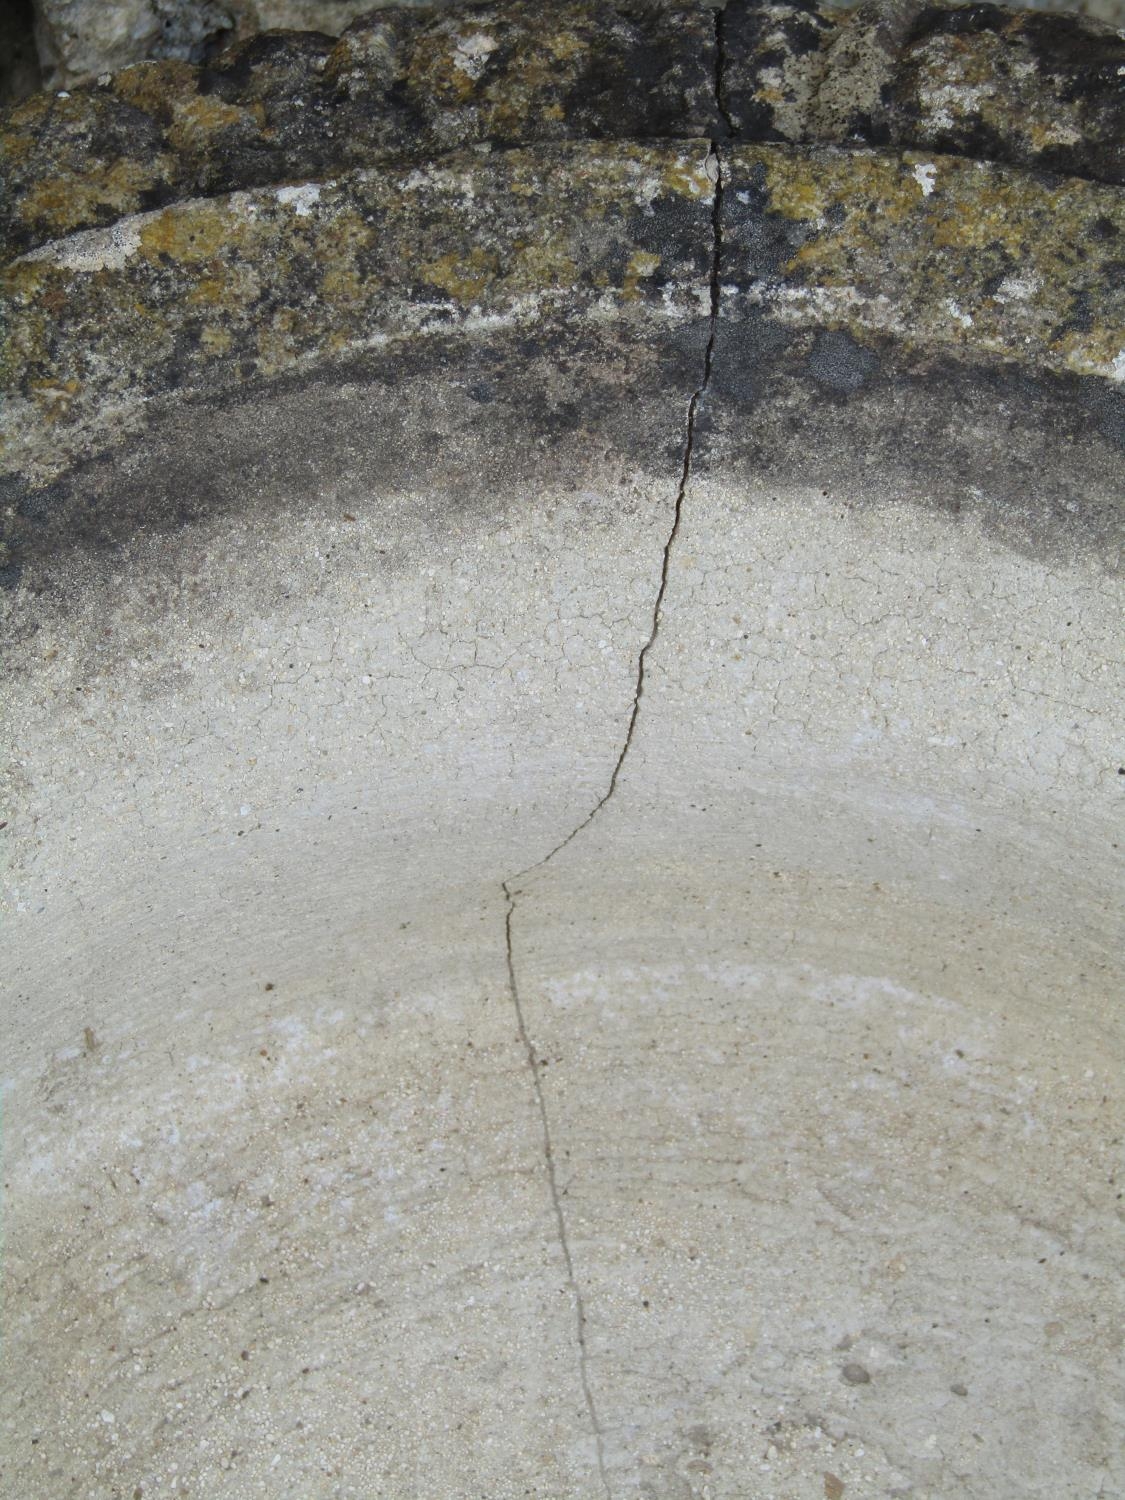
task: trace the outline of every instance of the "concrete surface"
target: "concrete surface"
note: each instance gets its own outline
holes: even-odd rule
[[[1069,281],[1047,229],[1028,251],[1044,285],[1001,292],[996,256],[1065,201],[1068,223],[1116,225],[1121,199],[1100,183],[904,154],[694,140],[502,149],[175,204],[34,249],[8,266],[4,725],[3,1108],[4,1351],[0,1494],[15,1497],[686,1500],[1052,1500],[1125,1494],[1122,1205],[1120,408],[1111,232],[1083,238],[1090,257]]]

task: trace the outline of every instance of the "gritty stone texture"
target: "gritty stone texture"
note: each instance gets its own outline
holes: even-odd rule
[[[759,307],[795,327],[829,323],[837,328],[892,333],[904,343],[936,349],[964,344],[1045,369],[1114,376],[1119,367],[1125,318],[1125,286],[1115,270],[1125,236],[1125,204],[1119,191],[1077,179],[1053,179],[959,158],[815,148],[735,147],[728,149],[721,273],[742,312]]]
[[[308,30],[338,37],[357,17],[376,9],[417,7],[432,10],[448,5],[450,0],[397,0],[393,6],[386,0],[34,0],[37,33],[48,87],[60,88],[142,61],[166,57],[195,62],[218,47],[266,30]],[[1076,12],[1119,27],[1125,24],[1123,0],[1033,0],[1029,6],[1052,12]],[[729,4],[732,13],[770,15],[775,25],[782,11],[795,12],[796,6]],[[834,19],[849,4],[824,12]],[[997,7],[975,7],[996,13]]]
[[[308,30],[338,36],[356,17],[387,4],[387,0],[34,0],[36,35],[47,87],[63,88],[142,61],[164,59],[198,62],[230,43],[266,30]],[[409,5],[419,0],[396,0],[396,5]],[[426,0],[432,6],[442,0]]]
[[[775,5],[731,4],[723,15],[728,61],[724,96],[737,138],[794,141],[854,141],[952,152],[1120,183],[1125,175],[1125,99],[1120,70],[1125,64],[1125,40],[1119,32],[1067,16],[1022,12],[988,4],[957,7],[931,6],[908,0],[862,6],[846,13],[797,1]]]
[[[435,152],[480,143],[512,144],[530,140],[708,136],[714,123],[714,24],[708,10],[645,10],[638,16],[601,0],[555,6],[545,18],[539,5],[518,2],[461,15],[419,14],[397,9],[356,24],[339,41],[313,34],[254,37],[201,70],[183,62],[145,63],[63,98],[40,96],[12,112],[0,137],[0,164],[4,182],[2,238],[13,250],[181,198],[334,173],[389,157],[428,161]]]
[[[0,252],[15,255],[47,240],[184,198],[338,173],[388,157],[427,160],[436,152],[482,143],[510,145],[544,140],[733,137],[742,140],[851,141],[961,153],[1106,181],[1121,181],[1125,112],[1119,74],[1125,47],[1116,34],[1068,18],[1020,17],[990,6],[950,12],[915,5],[847,19],[801,7],[731,3],[718,22],[705,5],[627,7],[604,0],[570,0],[546,10],[528,0],[447,13],[395,9],[357,21],[338,41],[320,34],[254,36],[201,68],[182,60],[149,61],[61,95],[40,95],[10,110],[0,127]],[[718,98],[716,29],[724,39],[723,85]]]
[[[326,361],[457,326],[522,326],[535,338],[547,319],[597,323],[653,304],[668,324],[704,312],[696,289],[708,266],[712,186],[705,169],[706,144],[691,148],[577,146],[453,158],[429,168],[352,175],[343,181],[193,201],[74,238],[9,266],[5,288],[11,315],[0,355],[0,369],[24,397],[8,403],[3,420],[7,462],[38,478],[37,493],[70,458],[94,455],[142,419],[151,402],[170,392],[174,401],[290,372],[310,371]],[[59,509],[50,497],[28,496],[16,509],[34,527]]]
[[[21,757],[7,803],[6,1223],[12,1347],[25,1374],[2,1388],[12,1492],[166,1486],[172,1477],[232,1500],[279,1484],[316,1496],[377,1490],[444,1496],[599,1493],[598,1449],[581,1385],[584,1365],[611,1493],[744,1495],[746,1474],[816,1500],[826,1470],[854,1489],[1047,1497],[1116,1480],[1114,1306],[1120,1295],[1114,1167],[1122,1101],[1114,902],[1119,596],[1089,554],[1013,547],[977,519],[1009,503],[995,487],[1016,385],[975,440],[993,468],[960,477],[966,510],[903,503],[894,472],[835,473],[823,426],[755,425],[732,392],[714,384],[707,417],[745,445],[723,464],[704,428],[638,725],[616,794],[579,839],[526,876],[591,811],[621,746],[679,478],[684,410],[705,351],[699,323],[679,364],[654,365],[615,321],[616,354],[562,341],[531,362],[496,332],[452,330],[447,361],[246,392],[161,422],[117,451],[112,472],[153,505],[190,496],[196,516],[134,529],[117,549],[59,554],[11,596],[4,704]],[[547,1108],[569,1253],[584,1307],[583,1360],[545,1171],[532,1074],[518,1040],[506,966],[502,880],[516,890],[513,963]],[[935,383],[925,467],[953,477],[962,416]],[[549,385],[581,425],[512,424],[520,395]],[[898,387],[884,373],[841,401],[885,399],[881,429],[924,396]],[[634,384],[589,396],[612,357]],[[853,1387],[839,1373],[854,1361],[873,1377]]]
[[[300,1496],[304,1500],[746,1500],[748,1496],[1025,1500],[1123,1493],[1120,1145],[1125,1117],[1120,910],[1122,441],[1117,195],[1088,176],[870,143],[729,140],[721,28],[712,29],[711,136],[689,99],[672,140],[630,138],[630,118],[660,119],[671,94],[621,108],[624,68],[599,106],[588,78],[553,119],[522,42],[504,62],[510,126],[475,12],[450,33],[418,19],[423,153],[294,171],[307,143],[276,79],[312,110],[325,38],[259,40],[202,96],[283,122],[253,182],[167,176],[169,201],[85,207],[64,231],[43,220],[3,272],[2,713],[9,754],[0,781],[5,1367],[0,1380],[0,1491],[15,1497]],[[542,117],[562,139],[508,140]],[[90,138],[91,173],[119,159]]]
[[[10,562],[46,523],[69,534],[72,520],[45,487],[79,453],[92,457],[142,418],[150,403],[303,371],[377,345],[464,322],[597,319],[652,302],[671,315],[702,311],[684,281],[703,274],[712,193],[702,142],[690,147],[575,145],[449,158],[432,167],[348,174],[339,180],[191,201],[78,235],[20,258],[2,274],[9,315],[0,349],[0,370],[13,393],[0,420],[8,464],[34,492],[18,500],[5,528]],[[1076,179],[1052,180],[958,159],[766,145],[727,149],[720,276],[727,289],[725,314],[742,321],[762,315],[793,330],[832,326],[810,357],[822,384],[863,385],[874,373],[874,358],[846,341],[892,335],[906,348],[1018,359],[1023,370],[1113,376],[1122,355],[1123,293],[1112,272],[1125,219],[1115,190]]]

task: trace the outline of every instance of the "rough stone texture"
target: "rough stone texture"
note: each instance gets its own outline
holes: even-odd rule
[[[777,5],[732,4],[724,14],[728,58],[724,95],[737,134],[743,138],[825,142],[853,140],[958,153],[1120,182],[1125,174],[1125,100],[1120,71],[1125,64],[1125,37],[1095,24],[1081,26],[1070,17],[1013,10],[995,5],[944,7],[899,0],[889,5],[865,4],[849,15],[798,0]]]
[[[1121,472],[1119,197],[1104,183],[929,151],[705,138],[690,99],[676,140],[629,139],[629,113],[586,81],[565,104],[606,139],[464,146],[508,128],[484,72],[450,112],[452,154],[354,163],[307,181],[264,160],[265,180],[131,210],[29,249],[4,271],[3,680],[2,886],[5,1370],[0,1380],[0,1492],[7,1496],[494,1500],[1038,1499],[1122,1493],[1121,945]],[[259,42],[231,98],[298,96],[326,42]],[[550,100],[506,61],[518,131]],[[716,48],[712,119],[732,81]],[[303,162],[296,109],[278,133]],[[416,97],[443,99],[444,60]]]
[[[1125,374],[1121,337],[1125,322],[1125,287],[1117,273],[1125,230],[1125,207],[1120,192],[1074,179],[1048,179],[961,158],[767,147],[735,147],[727,152],[722,271],[737,317],[758,306],[786,324],[895,335],[907,347],[970,349],[1018,359],[1028,369],[1067,370],[1119,379]]]
[[[991,6],[945,12],[912,4],[874,18],[862,9],[848,20],[799,5],[761,7],[733,0],[719,22],[724,40],[723,110],[716,97],[716,20],[704,5],[630,7],[603,0],[574,0],[544,9],[527,0],[447,14],[394,10],[356,22],[339,41],[314,35],[254,37],[201,68],[182,61],[150,62],[126,69],[102,83],[29,100],[11,110],[0,129],[0,251],[13,255],[55,237],[185,197],[331,174],[388,157],[429,158],[434,152],[486,142],[509,145],[549,139],[692,138],[728,134],[744,140],[849,141],[950,151],[1108,181],[1122,180],[1125,108],[1118,70],[1125,65],[1125,42],[1105,29],[1063,18],[1023,16]]]
[[[361,14],[389,6],[387,0],[35,0],[37,31],[46,85],[57,89],[138,62],[167,57],[196,62],[223,45],[269,29],[309,30],[336,36]],[[1125,25],[1125,6],[1121,0],[1033,0],[1033,7],[1050,12],[1077,12],[1118,27]],[[398,0],[395,8],[415,5],[427,9],[441,8],[449,0]],[[781,6],[768,7],[776,16]]]
[[[20,1382],[4,1384],[7,1484],[14,1494],[194,1487],[233,1500],[262,1493],[576,1496],[612,1494],[743,1497],[747,1479],[817,1500],[827,1471],[860,1493],[1038,1497],[1117,1484],[1115,1146],[1122,1111],[1113,900],[1118,601],[1097,552],[1066,537],[1120,491],[1094,430],[1041,480],[1084,501],[1013,544],[1029,432],[1058,452],[1065,400],[1026,406],[1018,371],[987,400],[964,365],[939,384],[797,334],[824,407],[754,401],[745,383],[755,362],[720,346],[641,717],[616,795],[556,860],[521,878],[590,813],[621,746],[678,484],[685,404],[703,361],[704,320],[675,329],[650,298],[598,348],[561,329],[534,357],[512,335],[458,326],[439,354],[418,336],[385,362],[173,410],[119,447],[105,488],[146,507],[117,548],[72,546],[30,570],[10,607],[6,710],[20,757],[7,811],[6,1240]],[[534,1082],[516,1028],[505,957],[503,880],[517,892],[513,960],[548,1114],[585,1353],[545,1176]],[[840,463],[841,431],[890,433],[906,412],[928,420],[923,464]]]
[[[125,70],[104,85],[77,90],[64,99],[38,96],[10,114],[0,145],[5,185],[2,242],[14,250],[179,198],[332,173],[387,157],[429,158],[434,152],[479,143],[510,144],[541,139],[706,136],[714,129],[715,26],[708,10],[643,10],[638,16],[603,1],[557,5],[544,17],[541,6],[517,2],[448,17],[397,11],[356,24],[338,43],[316,35],[255,37],[204,70],[182,63],[150,63]]]
[[[15,261],[2,277],[8,310],[0,367],[13,390],[2,419],[9,505],[3,531],[6,567],[81,540],[121,541],[142,512],[151,527],[161,512],[146,486],[123,485],[113,451],[127,433],[142,431],[155,412],[284,378],[297,381],[344,359],[393,362],[457,330],[505,327],[543,341],[546,327],[615,326],[658,309],[670,326],[702,315],[712,190],[701,141],[693,147],[577,145],[447,157],[437,166],[351,174],[339,180],[185,203],[78,236]],[[1018,363],[1021,400],[1054,415],[1032,423],[1020,449],[1040,455],[1023,474],[1025,486],[1048,460],[1041,435],[1072,423],[1068,447],[1087,429],[1103,444],[1121,440],[1121,289],[1113,268],[1124,221],[1118,193],[1080,180],[1050,180],[959,159],[767,145],[726,149],[718,283],[722,301],[717,382],[761,406],[770,369],[782,394],[782,367],[797,362],[808,377],[790,396],[798,408],[878,386],[886,341],[940,369],[961,358]],[[185,484],[195,515],[210,506],[214,481]],[[901,417],[880,449],[880,464],[893,465]],[[1100,533],[1112,552],[1116,520],[1109,512]],[[1099,382],[1043,381],[1069,375],[1107,377]],[[880,444],[878,421],[856,444]]]
[[[167,58],[196,63],[228,44],[266,30],[309,30],[337,36],[358,16],[386,5],[389,0],[108,0],[35,0],[36,37],[47,86],[58,89],[143,61]],[[420,0],[395,0],[395,4],[408,6]],[[425,0],[433,8],[442,0]]]
[[[654,304],[670,323],[703,312],[691,279],[706,277],[713,186],[704,168],[705,142],[692,149],[580,145],[444,159],[434,167],[354,175],[338,183],[286,187],[180,205],[78,237],[9,266],[4,285],[9,311],[0,369],[14,390],[1,419],[6,469],[19,475],[14,529],[8,530],[9,562],[47,536],[66,538],[97,527],[100,511],[87,495],[77,517],[49,482],[78,459],[89,461],[145,420],[152,402],[172,392],[174,401],[314,369],[347,356],[459,327],[516,326],[538,339],[549,322],[625,322],[640,304]]]

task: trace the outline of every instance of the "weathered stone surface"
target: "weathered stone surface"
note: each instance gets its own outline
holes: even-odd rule
[[[311,30],[337,36],[358,16],[387,4],[388,0],[260,0],[35,0],[36,32],[47,87],[62,88],[142,61],[164,59],[199,62],[224,46],[268,29]],[[395,0],[406,6],[419,0]],[[426,0],[432,7],[442,0]]]
[[[298,1495],[559,1496],[682,1494],[700,1474],[721,1500],[743,1500],[748,1472],[814,1497],[824,1474],[991,1500],[1091,1490],[1122,1466],[1103,1441],[1117,1380],[1114,1144],[1122,1111],[1114,857],[1119,610],[1105,547],[1120,488],[1109,441],[1078,421],[1085,393],[1108,382],[897,349],[895,341],[723,309],[674,543],[686,415],[706,362],[709,267],[687,259],[670,315],[652,287],[628,303],[620,276],[583,319],[492,325],[510,292],[474,289],[489,317],[417,285],[423,319],[448,306],[447,325],[310,368],[147,403],[139,427],[104,416],[102,455],[35,493],[46,543],[6,598],[4,714],[19,752],[8,768],[4,1019],[8,1345],[26,1374],[0,1388],[6,1469],[19,1493],[191,1486],[227,1500],[281,1483]],[[636,232],[650,248],[670,208],[706,251],[711,196],[680,187]],[[615,792],[578,837],[623,750],[663,570],[668,580],[638,717]],[[482,209],[413,188],[443,246]],[[268,278],[284,239],[268,205],[261,240],[241,244],[243,271]],[[591,221],[570,230],[594,265],[615,265]],[[563,1229],[550,1194],[537,1087],[548,1119]],[[128,275],[128,268],[68,273],[75,288]]]
[[[313,34],[254,37],[204,69],[181,62],[152,62],[127,69],[104,84],[74,90],[67,98],[40,96],[13,110],[0,137],[0,244],[15,250],[178,198],[333,173],[391,156],[425,159],[436,151],[485,142],[508,144],[545,139],[695,137],[714,130],[714,23],[708,10],[645,8],[638,15],[602,0],[577,0],[544,12],[528,0],[446,16],[396,11],[355,24],[339,42]]]
[[[0,710],[12,752],[0,762],[5,1371],[0,1383],[0,1487],[18,1496],[471,1500],[746,1500],[748,1493],[1042,1500],[1123,1492],[1119,1154],[1125,1110],[1120,924],[1122,404],[1117,372],[1119,196],[1082,176],[865,144],[611,139],[433,145],[527,127],[550,96],[522,45],[505,64],[512,116],[485,70],[451,103],[448,44],[419,21],[422,154],[273,176],[311,147],[281,80],[323,136],[350,95],[314,113],[327,39],[260,41],[202,95],[180,63],[133,76],[182,80],[176,126],[137,96],[165,163],[156,202],[58,233],[5,265]],[[249,119],[233,155],[190,135],[183,101],[204,97]],[[591,130],[628,131],[620,71],[605,103],[587,80],[562,102]],[[213,185],[202,197],[176,165],[190,140]],[[384,51],[351,62],[373,99]],[[222,160],[265,178],[219,190]],[[474,11],[455,50],[481,60]]]
[[[1118,32],[1070,17],[1016,11],[995,5],[945,7],[908,0],[860,7],[850,15],[806,1],[765,6],[735,1],[723,14],[726,52],[725,98],[739,138],[889,144],[902,148],[925,148],[1119,182],[1125,177],[1125,107],[1120,70],[1125,64],[1125,40]]]
[[[446,158],[437,166],[352,174],[338,181],[278,188],[177,205],[74,237],[13,263],[3,275],[9,315],[0,354],[0,375],[13,395],[3,416],[6,465],[43,477],[98,449],[125,424],[141,420],[148,402],[173,393],[176,399],[318,366],[388,340],[465,323],[535,325],[545,319],[627,316],[636,303],[654,304],[671,319],[702,312],[693,286],[708,273],[712,185],[704,167],[706,142],[688,148],[582,144]]]
[[[221,45],[270,29],[311,30],[337,36],[357,17],[376,8],[389,8],[390,0],[258,0],[35,0],[42,60],[50,87],[61,87],[142,61],[166,57],[195,62]],[[1042,10],[1078,12],[1119,27],[1125,23],[1123,0],[1033,0]],[[435,9],[449,4],[449,0],[397,0],[397,4]],[[775,18],[782,7],[771,5]],[[764,13],[768,7],[757,5],[753,8]]]
[[[957,350],[1019,360],[1025,367],[1122,379],[1125,285],[1116,272],[1125,238],[1125,202],[1118,190],[1077,179],[1055,179],[964,158],[836,149],[735,146],[727,150],[723,216],[724,315],[738,319],[762,307],[781,323],[891,335],[907,347]]]
[[[912,3],[847,18],[802,3],[765,7],[733,0],[719,20],[704,4],[627,6],[604,0],[569,0],[545,12],[530,0],[508,0],[448,14],[396,9],[358,21],[338,40],[312,33],[252,37],[203,68],[172,59],[133,66],[99,83],[25,101],[7,113],[0,135],[0,254],[12,255],[55,237],[199,193],[210,194],[335,173],[390,157],[425,158],[438,151],[480,143],[511,145],[542,140],[724,137],[820,142],[863,142],[946,151],[1109,181],[1121,181],[1125,115],[1118,69],[1125,64],[1125,44],[1114,33],[1067,18],[1018,15],[992,7],[945,11]]]

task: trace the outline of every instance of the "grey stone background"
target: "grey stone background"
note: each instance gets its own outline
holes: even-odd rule
[[[147,59],[175,58],[199,62],[231,42],[267,29],[307,29],[338,35],[360,14],[383,7],[388,0],[10,0],[0,7],[0,105],[16,101],[41,88],[57,88]],[[1125,0],[1029,0],[1023,8],[1079,12],[1116,26],[1125,26]],[[400,4],[443,4],[448,0],[395,0]]]

